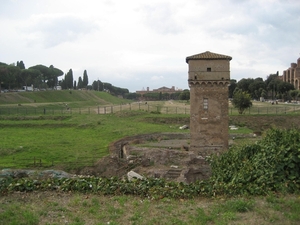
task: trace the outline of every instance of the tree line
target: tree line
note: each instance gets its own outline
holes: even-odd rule
[[[246,92],[250,95],[251,99],[258,100],[262,99],[277,100],[281,100],[286,101],[297,100],[298,97],[300,97],[300,92],[295,89],[294,85],[284,81],[279,77],[278,72],[275,74],[270,74],[264,81],[263,78],[244,78],[237,82],[236,80],[231,80],[229,88],[229,98],[233,98],[235,92],[239,90],[245,92]]]
[[[127,88],[121,88],[100,80],[94,80],[90,86],[87,71],[84,69],[83,76],[79,76],[78,81],[74,80],[72,68],[66,73],[52,65],[48,67],[44,65],[36,65],[26,69],[23,61],[17,61],[17,63],[7,64],[0,61],[0,90],[16,90],[26,88],[26,89],[32,86],[36,89],[40,90],[45,89],[57,89],[58,86],[63,90],[73,89],[78,90],[82,89],[108,92],[116,96],[121,96],[128,99],[136,100],[140,99],[141,95],[137,93],[130,93]],[[165,100],[174,99],[189,100],[189,90],[185,90],[181,92],[171,93],[148,93],[143,96],[145,100]],[[62,77],[60,81],[58,77]]]
[[[107,91],[116,96],[120,95],[124,96],[124,95],[129,93],[129,90],[125,88],[116,87],[109,83],[102,82],[99,80],[92,82],[92,85],[89,85],[89,81],[88,77],[87,70],[84,69],[83,76],[79,76],[78,81],[74,80],[72,68],[66,74],[61,70],[51,65],[48,67],[44,65],[37,65],[30,67],[26,69],[23,61],[17,61],[17,63],[9,64],[4,63],[0,61],[0,90],[16,90],[23,89],[23,87],[28,88],[32,86],[35,88],[40,90],[45,89],[57,89],[58,86],[62,89],[83,89],[99,91]],[[60,77],[64,75],[64,77],[59,80],[59,76]]]
[[[29,86],[33,85],[33,86],[41,89],[44,88],[53,88],[57,85],[58,81],[58,77],[64,74],[60,69],[56,68],[52,65],[48,67],[43,65],[38,65],[30,67],[26,69],[23,61],[18,61],[16,65],[11,63],[10,65],[0,62],[0,80],[1,88],[9,90],[19,89],[25,86]]]
[[[299,90],[295,90],[294,85],[284,81],[279,77],[278,72],[275,74],[270,74],[265,81],[261,78],[257,78],[253,79],[253,78],[242,79],[238,82],[235,80],[231,80],[231,83],[229,87],[229,97],[234,107],[238,109],[239,114],[243,114],[246,110],[252,106],[252,100],[257,100],[261,101],[267,100],[271,100],[272,104],[274,104],[274,102],[278,103],[278,100],[287,102],[286,101],[290,102],[292,100],[298,101],[300,94]]]

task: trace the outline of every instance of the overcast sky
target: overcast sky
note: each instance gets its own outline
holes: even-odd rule
[[[188,65],[185,61],[185,57],[207,51],[231,56],[231,78],[236,79],[261,77],[265,79],[270,74],[282,71],[290,67],[290,63],[296,62],[300,55],[300,0],[139,0],[0,0],[0,25],[1,29],[0,42],[0,61],[8,64],[23,60],[26,68],[40,64],[48,66],[52,65],[62,70],[66,73],[72,68],[75,81],[79,76],[83,77],[83,71],[87,70],[90,85],[96,79],[107,82],[119,87],[128,88],[131,93],[148,87],[152,90],[163,86],[184,89],[188,89]]]

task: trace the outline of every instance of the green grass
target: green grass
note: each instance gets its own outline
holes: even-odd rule
[[[90,194],[90,195],[75,193],[43,192],[36,193],[13,193],[9,195],[0,197],[0,218],[1,224],[22,224],[26,225],[43,224],[137,224],[177,224],[188,225],[193,224],[197,225],[220,224],[279,224],[283,225],[292,224],[299,224],[300,220],[299,216],[300,200],[299,196],[290,195],[275,197],[230,198],[228,199],[198,198],[186,200],[178,200],[165,198],[160,200],[154,200],[141,198],[130,196],[103,196]]]
[[[230,130],[230,133],[233,134],[247,134],[252,133],[252,130],[248,128],[243,126],[244,127],[238,127],[238,129],[236,130]]]
[[[21,108],[27,107],[28,108],[45,108],[57,109],[66,108],[66,103],[70,107],[76,108],[91,107],[115,104],[121,104],[133,102],[130,100],[124,99],[113,96],[108,93],[104,92],[91,91],[65,90],[61,91],[50,91],[28,92],[16,92],[10,93],[0,94],[0,104],[1,108],[10,108],[14,107]]]
[[[17,203],[17,202],[13,204],[7,204],[4,203],[0,208],[0,218],[1,224],[14,225],[32,225],[39,224],[39,216],[35,213],[33,209],[29,207],[24,208],[24,205],[21,203]]]
[[[54,116],[38,116],[26,117],[20,116],[0,117],[0,140],[1,144],[0,151],[1,156],[0,161],[1,168],[6,168],[19,166],[24,167],[31,167],[35,158],[39,164],[40,158],[44,166],[51,166],[53,163],[56,167],[67,169],[70,167],[80,167],[82,163],[92,165],[98,159],[109,154],[108,149],[109,144],[114,141],[124,137],[144,133],[169,132],[187,132],[189,131],[177,129],[181,125],[176,123],[176,119],[174,125],[170,124],[147,122],[151,117],[156,116],[145,112],[131,112],[119,114],[92,115]],[[165,115],[164,118],[178,118],[175,115]]]
[[[108,147],[110,143],[123,137],[146,133],[171,132],[189,132],[189,130],[183,130],[177,129],[182,125],[182,120],[188,121],[190,116],[182,114],[154,114],[143,111],[124,111],[112,114],[88,115],[89,114],[38,116],[4,116],[0,117],[0,152],[1,156],[0,161],[0,168],[13,168],[17,167],[28,168],[34,164],[39,165],[40,161],[44,167],[55,165],[55,167],[67,170],[79,168],[83,166],[93,165],[95,161],[109,154]],[[230,132],[242,134],[251,133],[252,131],[244,126],[236,130]]]

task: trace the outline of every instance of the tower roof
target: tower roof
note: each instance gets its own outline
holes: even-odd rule
[[[232,58],[233,57],[224,55],[211,52],[208,51],[198,54],[186,57],[186,62],[187,64],[189,60],[231,60]]]

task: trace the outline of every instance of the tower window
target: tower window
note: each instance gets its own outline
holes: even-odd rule
[[[211,72],[211,67],[208,67],[207,70],[207,72]]]
[[[204,98],[203,101],[203,109],[208,110],[208,98]]]

